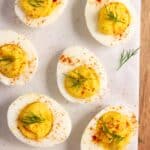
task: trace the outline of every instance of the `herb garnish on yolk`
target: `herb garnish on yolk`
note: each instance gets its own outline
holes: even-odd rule
[[[56,2],[58,1],[50,0],[20,0],[19,2],[20,6],[24,12],[26,16],[31,18],[32,19],[37,19],[41,17],[45,17],[49,16],[60,3]]]
[[[10,63],[15,61],[15,58],[11,56],[3,56],[5,57],[0,57],[0,62],[6,62]]]
[[[111,21],[124,23],[120,18],[119,20],[117,13],[114,12],[110,10],[109,11],[107,7],[106,6],[107,15],[107,19],[111,20]]]
[[[133,128],[132,123],[131,124],[129,117],[125,115],[118,112],[112,111],[105,113],[97,122],[95,130],[92,138],[95,143],[100,145],[108,150],[121,150],[126,146],[124,145],[128,144],[130,138],[132,133]]]
[[[105,122],[103,122],[102,125],[102,129],[104,133],[110,135],[111,137],[111,141],[117,141],[118,142],[123,140],[125,138],[123,137],[122,137],[119,135],[112,133],[107,126]]]
[[[64,85],[68,93],[72,96],[76,98],[82,99],[89,98],[96,94],[98,91],[100,87],[100,83],[99,76],[93,68],[86,66],[88,65],[83,65],[81,66],[80,66],[71,71],[66,74],[65,75]]]
[[[45,121],[45,120],[40,114],[39,116],[35,114],[32,112],[31,112],[23,118],[22,119],[21,121],[26,125],[28,125],[36,123],[41,123]]]
[[[70,78],[68,79],[72,80],[72,87],[81,87],[81,86],[84,82],[88,80],[88,78],[86,78],[82,75],[79,73],[73,72],[76,74],[77,74],[78,77],[74,77],[70,75],[65,74],[66,78]]]
[[[0,73],[9,78],[15,78],[20,76],[24,71],[25,67],[27,63],[27,56],[25,52],[19,45],[13,44],[6,44],[1,46],[0,47]]]
[[[121,36],[126,30],[130,24],[131,22],[131,17],[130,13],[128,9],[123,3],[117,2],[111,2],[100,9],[98,16],[98,30],[99,32],[104,34],[109,35]]]
[[[41,7],[41,6],[44,2],[44,0],[28,0],[28,3],[34,7]]]
[[[51,132],[53,125],[53,116],[52,112],[45,103],[44,103],[37,101],[36,102],[29,104],[24,108],[23,109],[20,113],[18,117],[18,127],[21,133],[26,137],[30,139],[37,140],[41,139],[45,137]]]

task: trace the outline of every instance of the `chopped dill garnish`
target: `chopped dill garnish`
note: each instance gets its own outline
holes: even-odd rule
[[[112,11],[107,9],[109,8],[105,7],[107,12],[107,19],[112,21],[116,23],[117,22],[125,23],[120,19],[119,18],[117,14],[118,13],[116,13]]]
[[[3,56],[5,57],[0,57],[0,62],[6,62],[11,63],[15,61],[16,59],[14,57],[10,56]]]
[[[41,115],[39,116],[31,112],[30,113],[21,119],[21,122],[25,124],[26,125],[28,125],[38,123],[43,123],[45,120]]]
[[[72,82],[72,87],[80,87],[89,79],[87,78],[86,78],[82,75],[79,73],[74,72],[77,74],[77,77],[74,77],[70,75],[65,74],[65,77],[70,79]]]
[[[31,6],[36,7],[41,7],[41,6],[44,2],[44,0],[28,0],[28,2]]]
[[[115,142],[119,142],[123,140],[125,138],[120,136],[120,135],[115,134],[111,132],[110,131],[106,125],[105,121],[104,123],[103,121],[102,128],[103,132],[106,134],[110,135],[111,137],[111,141]]]

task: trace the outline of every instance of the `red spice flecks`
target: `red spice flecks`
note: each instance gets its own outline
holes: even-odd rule
[[[53,2],[57,2],[57,0],[53,0]]]
[[[98,138],[94,135],[95,136],[92,136],[93,141],[96,141],[97,139]]]
[[[92,140],[94,143],[98,143],[102,140],[99,138],[95,135],[92,136]]]
[[[103,0],[96,0],[97,2],[101,2]]]
[[[75,64],[79,61],[77,60],[65,55],[61,55],[59,59],[60,61],[67,64],[72,65],[73,65]]]
[[[85,91],[82,91],[81,94],[84,95],[85,93]]]

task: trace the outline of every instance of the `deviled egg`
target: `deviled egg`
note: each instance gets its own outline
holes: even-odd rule
[[[5,84],[8,85],[22,85],[29,81],[37,69],[38,64],[38,60],[36,52],[34,47],[30,41],[26,39],[23,35],[20,35],[12,31],[0,31],[0,75],[0,81]]]
[[[81,150],[119,150],[128,149],[127,146],[127,145],[131,144],[131,142],[134,136],[137,132],[137,126],[138,126],[136,117],[132,111],[128,108],[124,106],[110,106],[108,107],[107,107],[96,115],[90,122],[83,134],[81,142]]]
[[[102,44],[106,46],[111,46],[116,45],[120,43],[122,43],[128,40],[131,36],[134,33],[137,20],[136,19],[136,14],[134,9],[129,0],[87,0],[86,8],[85,10],[85,14],[87,26],[90,32],[95,39]]]
[[[22,22],[29,26],[34,27],[39,27],[47,25],[52,23],[61,15],[63,11],[66,6],[67,2],[67,0],[16,0],[15,3],[15,10],[16,14]]]
[[[71,130],[71,121],[68,114],[57,102],[50,98],[44,95],[31,93],[33,94],[28,94],[20,97],[11,104],[8,110],[7,118],[8,122],[8,125],[11,131],[17,138],[18,139],[24,143],[37,147],[49,147],[62,143],[67,139],[70,134]]]
[[[85,48],[79,47],[80,46],[76,46],[65,49],[59,58],[59,59],[57,67],[57,83],[61,93],[66,99],[72,102],[83,103],[87,103],[92,102],[98,100],[100,100],[104,94],[106,90],[107,86],[107,81],[106,74],[103,67],[96,56],[90,51]]]

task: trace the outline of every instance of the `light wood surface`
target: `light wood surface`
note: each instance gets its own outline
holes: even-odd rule
[[[140,127],[139,146],[139,150],[150,150],[150,0],[142,0],[142,21],[141,34],[142,32],[141,39],[141,61],[141,81],[140,98]]]

